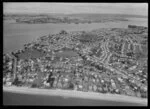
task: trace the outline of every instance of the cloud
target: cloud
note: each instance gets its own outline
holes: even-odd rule
[[[148,4],[146,3],[4,3],[4,12],[17,13],[119,13],[132,14],[147,15],[148,11]]]

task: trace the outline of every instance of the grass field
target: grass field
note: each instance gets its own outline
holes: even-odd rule
[[[19,59],[24,59],[37,58],[41,57],[45,55],[46,54],[42,52],[34,49],[35,50],[29,49],[26,50],[22,53],[18,54]]]
[[[37,58],[42,57],[46,55],[46,53],[44,53],[41,51],[40,51],[33,49],[28,49],[26,50],[22,53],[18,54],[18,57],[21,59],[26,59]],[[75,52],[71,50],[64,50],[61,52],[56,52],[55,56],[59,58],[60,57],[69,58],[74,57],[79,55]]]

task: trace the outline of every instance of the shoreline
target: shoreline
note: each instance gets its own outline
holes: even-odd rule
[[[8,92],[24,94],[33,95],[40,95],[55,96],[59,96],[65,98],[79,98],[83,99],[100,100],[110,101],[119,102],[135,103],[140,104],[146,106],[147,106],[147,99],[145,99],[134,97],[122,95],[112,94],[105,94],[93,92],[85,92],[72,90],[68,90],[54,89],[43,89],[33,88],[23,87],[19,87],[19,88],[14,86],[8,87],[3,86],[3,92]]]

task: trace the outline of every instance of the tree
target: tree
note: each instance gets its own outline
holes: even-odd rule
[[[138,60],[139,60],[146,57],[146,55],[145,54],[141,52],[137,52],[136,54],[135,52],[135,59]]]
[[[4,65],[6,66],[3,65],[3,77],[4,77],[9,73],[8,66]]]
[[[61,30],[59,34],[66,34],[68,33],[64,30]]]
[[[71,82],[70,81],[68,88],[69,89],[73,90],[74,88],[74,84]]]

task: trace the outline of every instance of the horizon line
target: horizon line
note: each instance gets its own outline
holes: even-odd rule
[[[24,14],[38,14],[36,15],[45,14],[59,14],[68,15],[81,14],[105,14],[116,15],[114,14],[121,15],[125,15],[138,16],[148,17],[148,15],[132,14],[128,14],[116,13],[91,13],[85,12],[81,13],[83,12],[77,13],[52,13],[54,12],[48,13],[44,13],[30,12],[26,12],[22,13],[18,12],[6,12],[4,13],[3,14],[3,15],[8,14],[21,14],[19,15]]]

